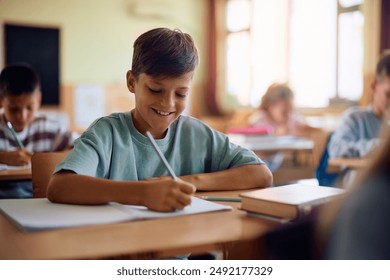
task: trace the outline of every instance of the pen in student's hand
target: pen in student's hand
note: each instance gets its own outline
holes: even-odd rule
[[[167,169],[169,173],[172,178],[172,179],[176,180],[177,178],[177,177],[169,164],[165,157],[162,153],[150,132],[148,131],[147,130],[146,135],[149,139],[154,149],[163,163]]]
[[[11,123],[8,120],[7,125],[13,136],[19,147],[22,149],[24,148],[24,146],[20,139],[19,138],[16,134],[16,133]]]
[[[199,198],[210,201],[215,201],[232,202],[241,202],[241,199],[239,198],[223,197],[218,197],[206,196],[202,196]]]

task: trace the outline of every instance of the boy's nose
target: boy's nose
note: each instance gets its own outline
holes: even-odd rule
[[[18,113],[17,115],[18,117],[19,122],[24,122],[28,119],[29,113],[27,109],[21,109]]]
[[[163,107],[166,108],[173,108],[175,104],[174,94],[173,96],[173,94],[167,94],[163,96],[163,97],[160,101],[161,105],[165,106]]]

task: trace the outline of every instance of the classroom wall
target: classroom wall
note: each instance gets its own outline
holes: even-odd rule
[[[205,50],[206,43],[207,21],[201,20],[207,12],[207,0],[186,0],[182,1],[170,0],[82,0],[0,0],[0,22],[6,22],[57,27],[61,28],[61,72],[62,86],[68,87],[65,91],[80,84],[95,84],[105,86],[121,87],[125,90],[125,72],[131,68],[132,44],[138,35],[149,29],[162,26],[172,28],[178,28],[192,35],[199,50],[201,62],[194,79],[193,88],[194,106],[201,109],[206,107],[202,101],[205,95],[206,69],[207,54]],[[193,108],[189,111],[195,115],[199,114],[199,110]]]

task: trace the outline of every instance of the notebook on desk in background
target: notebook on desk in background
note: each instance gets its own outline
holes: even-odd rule
[[[341,189],[330,187],[303,185],[301,184],[293,184],[289,185],[268,188],[244,193],[240,194],[242,203],[241,208],[246,211],[280,218],[294,220],[310,213],[312,208],[323,204],[343,194],[345,191]]]
[[[61,228],[115,223],[136,220],[148,219],[165,218],[216,211],[231,210],[230,206],[223,205],[207,201],[194,197],[192,197],[192,203],[183,209],[172,212],[155,212],[141,206],[128,205],[124,205],[117,203],[112,203],[94,206],[63,204],[52,203],[45,198],[25,199],[4,199],[0,200],[0,210],[15,224],[23,230],[28,231],[43,230]]]

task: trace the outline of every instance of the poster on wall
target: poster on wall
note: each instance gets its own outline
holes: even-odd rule
[[[75,107],[75,118],[76,126],[82,128],[88,128],[89,125],[98,118],[102,117],[105,113],[105,109],[104,104],[105,104],[104,95],[104,88],[99,85],[80,85],[75,88],[74,109]]]

